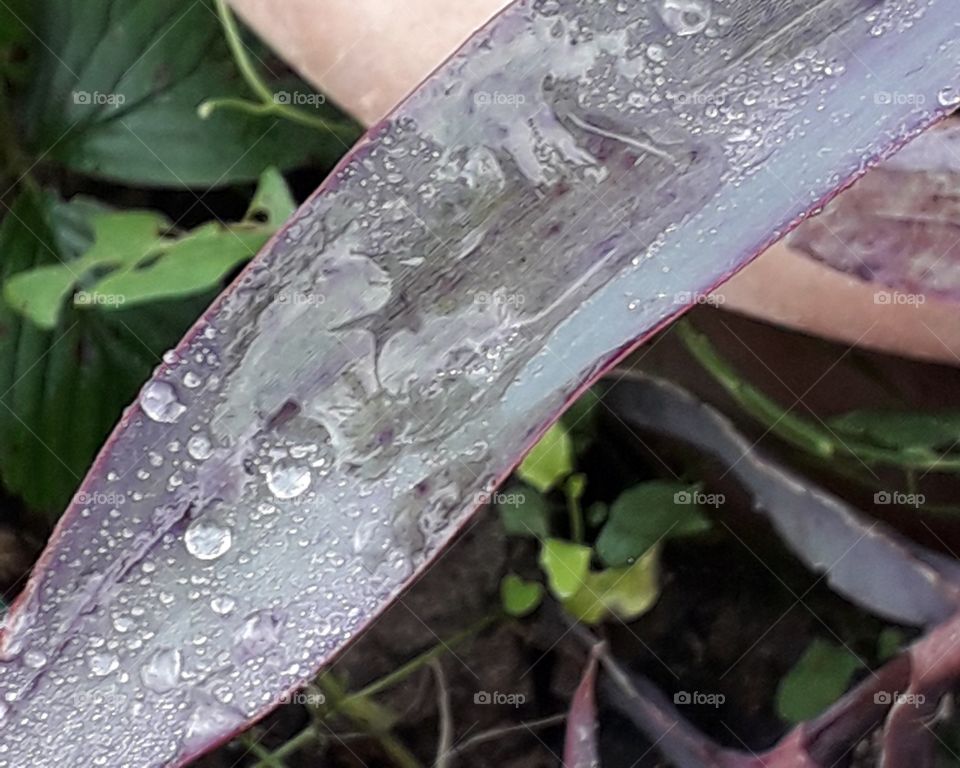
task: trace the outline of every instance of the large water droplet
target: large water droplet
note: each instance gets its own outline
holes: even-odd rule
[[[210,701],[199,704],[191,714],[187,724],[183,747],[183,751],[187,753],[204,751],[208,747],[222,738],[224,734],[239,729],[245,721],[244,716],[239,712],[215,701]]]
[[[208,458],[212,455],[212,445],[210,440],[207,436],[198,434],[191,437],[187,443],[187,450],[191,457],[197,460],[204,460]]]
[[[140,394],[140,404],[145,414],[154,421],[164,423],[175,423],[187,409],[177,398],[176,390],[169,383],[161,381],[151,381],[146,384]]]
[[[952,107],[960,105],[960,90],[952,87],[945,87],[938,92],[938,101],[941,106],[948,107]]]
[[[119,660],[116,655],[109,653],[97,653],[89,657],[88,662],[88,666],[94,675],[100,677],[108,675],[116,670],[119,666]]]
[[[708,25],[711,15],[711,10],[708,4],[702,0],[663,0],[661,8],[661,15],[668,27],[679,36],[690,36],[702,32]]]
[[[200,519],[191,524],[184,536],[185,545],[189,553],[201,560],[214,560],[225,554],[230,548],[232,544],[232,533],[229,528],[221,526],[210,520]]]
[[[182,667],[182,653],[176,649],[161,649],[153,654],[147,662],[141,669],[140,676],[142,681],[145,686],[156,693],[165,693],[177,687]]]
[[[262,656],[279,644],[279,632],[282,620],[273,611],[265,610],[257,613],[248,618],[243,625],[236,638],[236,658],[240,660]]]
[[[311,474],[309,468],[302,465],[285,461],[279,461],[268,471],[267,484],[274,496],[280,499],[291,499],[303,494],[309,487],[311,483]]]
[[[211,609],[219,615],[226,615],[233,611],[236,605],[236,601],[231,596],[215,596],[210,600]]]

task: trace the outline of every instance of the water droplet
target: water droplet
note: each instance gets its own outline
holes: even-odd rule
[[[114,654],[108,653],[98,653],[89,657],[88,662],[88,666],[93,674],[99,677],[108,675],[116,670],[119,666],[119,660]]]
[[[282,620],[272,611],[267,610],[258,612],[247,619],[238,634],[236,640],[236,657],[240,660],[262,656],[279,644],[279,632]]]
[[[34,669],[38,669],[46,665],[47,661],[46,655],[39,651],[31,650],[24,653],[23,660],[27,667]]]
[[[214,560],[225,554],[230,548],[232,544],[232,533],[230,529],[205,519],[200,519],[191,524],[184,536],[185,545],[189,553],[201,560]]]
[[[210,440],[207,436],[198,434],[191,437],[187,443],[187,450],[191,457],[197,460],[204,460],[208,458],[212,455],[212,445]]]
[[[694,35],[703,31],[710,21],[711,11],[707,3],[700,0],[664,0],[661,7],[661,14],[664,21],[671,30],[681,37]]]
[[[941,106],[948,107],[952,107],[960,105],[960,90],[952,87],[945,87],[938,92],[938,101]]]
[[[151,381],[146,384],[141,392],[140,399],[140,404],[145,414],[154,421],[164,423],[175,423],[185,411],[186,407],[178,401],[176,392],[170,383],[159,381]]]
[[[309,487],[311,483],[311,473],[307,467],[286,461],[279,461],[268,471],[267,484],[274,496],[280,499],[291,499],[303,494]]]
[[[191,714],[187,724],[183,747],[184,752],[201,752],[222,738],[224,734],[239,729],[246,720],[241,713],[215,701],[208,701],[198,705]]]
[[[176,649],[161,649],[154,653],[140,671],[141,680],[145,686],[156,693],[165,693],[177,687],[182,669],[182,653]]]
[[[233,611],[236,605],[236,601],[231,596],[215,596],[210,600],[211,609],[219,615],[226,615]]]

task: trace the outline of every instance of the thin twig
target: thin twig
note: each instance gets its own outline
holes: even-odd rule
[[[438,659],[432,659],[430,665],[436,680],[438,709],[440,722],[437,752],[435,768],[447,768],[450,764],[450,753],[452,748],[454,736],[453,719],[450,701],[449,691],[442,665]]]

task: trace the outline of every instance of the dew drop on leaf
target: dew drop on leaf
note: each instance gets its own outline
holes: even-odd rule
[[[142,389],[140,397],[140,404],[147,417],[154,421],[162,423],[173,423],[177,421],[187,408],[179,402],[176,392],[170,383],[159,381],[151,381]]]
[[[232,544],[232,533],[230,529],[210,521],[201,519],[193,523],[187,530],[184,536],[184,541],[188,552],[200,560],[214,560],[225,554],[230,548]]]

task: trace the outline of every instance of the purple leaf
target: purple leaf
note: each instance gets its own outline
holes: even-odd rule
[[[849,190],[832,201],[821,214],[804,223],[789,238],[790,245],[839,270],[911,294],[929,294],[960,300],[960,120],[955,118],[919,137],[897,155],[869,173]],[[880,302],[902,300],[893,295],[881,293],[877,298]]]
[[[960,611],[960,581],[955,562],[921,548],[875,520],[867,518],[841,500],[758,454],[752,441],[741,435],[725,416],[673,384],[631,372],[604,397],[623,419],[634,427],[653,430],[678,437],[719,458],[752,496],[754,507],[769,519],[780,536],[801,560],[814,571],[821,572],[832,589],[874,613],[900,623],[932,627]]]
[[[598,724],[595,693],[598,661],[597,647],[591,652],[583,675],[573,697],[567,721],[563,765],[567,768],[599,768],[600,764],[599,747],[597,737]]]
[[[421,573],[583,385],[747,261],[872,162],[943,115],[937,93],[960,82],[960,7],[952,0],[831,0],[811,10],[807,0],[729,3],[695,0],[616,4],[541,0],[517,3],[493,21],[365,139],[162,365],[112,437],[59,526],[27,589],[8,617],[2,640],[0,768],[65,765],[178,766],[260,717],[338,653]],[[879,87],[924,96],[909,103],[880,104],[872,92]]]

